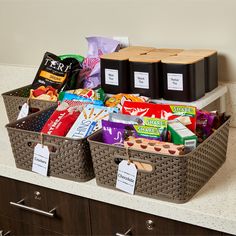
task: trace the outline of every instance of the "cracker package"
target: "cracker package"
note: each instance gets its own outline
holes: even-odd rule
[[[138,116],[145,116],[159,118],[167,120],[172,120],[176,119],[178,120],[189,129],[193,132],[195,132],[196,128],[196,107],[190,106],[179,105],[159,104],[150,103],[125,101],[122,107],[122,113],[125,114],[133,115]]]
[[[101,123],[103,119],[108,119],[109,115],[109,113],[114,112],[118,112],[118,108],[110,108],[102,106],[97,106],[89,104],[83,110],[67,134],[66,137],[73,138],[84,138],[88,136],[102,127],[102,123]]]
[[[60,136],[65,136],[80,114],[83,109],[85,105],[83,103],[76,101],[63,101],[57,108],[53,113],[45,124],[41,132],[46,134]]]
[[[176,156],[185,154],[184,145],[176,145],[172,143],[159,141],[157,140],[151,140],[144,138],[136,138],[131,136],[124,140],[124,147],[142,151],[153,152],[151,153],[166,155],[174,155]]]

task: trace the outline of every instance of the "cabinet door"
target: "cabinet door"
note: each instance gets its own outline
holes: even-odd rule
[[[139,212],[132,210],[119,207],[95,201],[90,201],[90,208],[92,228],[92,235],[133,235],[142,236],[140,235],[171,236],[221,236],[221,232],[219,232],[200,227],[163,218]]]
[[[72,195],[53,190],[30,184],[5,178],[0,178],[1,190],[5,188],[8,189],[1,192],[5,195],[0,197],[0,214],[28,223],[37,227],[42,227],[59,233],[66,234],[86,235],[90,235],[90,227],[89,204],[87,199]],[[18,201],[23,200],[22,203]]]
[[[0,235],[3,236],[23,235],[36,236],[57,236],[61,236],[61,234],[41,228],[37,227],[35,227],[31,225],[17,221],[7,217],[0,216]]]

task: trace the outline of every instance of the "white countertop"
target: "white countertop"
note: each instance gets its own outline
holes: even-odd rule
[[[0,123],[0,143],[1,147],[0,156],[0,175],[14,179],[38,185],[57,190],[88,198],[120,206],[159,216],[200,226],[215,230],[232,234],[236,234],[236,160],[234,156],[236,152],[236,145],[232,145],[236,142],[236,128],[230,128],[229,142],[226,161],[220,169],[210,180],[189,202],[182,204],[177,204],[139,196],[131,195],[122,192],[100,187],[96,185],[95,179],[84,183],[80,183],[53,177],[45,177],[32,172],[19,169],[15,167],[14,159],[11,150],[10,144],[5,125],[8,122],[6,117],[5,108],[1,97],[0,104],[0,112],[1,116]],[[27,84],[33,82],[30,76],[34,76],[36,68],[26,68],[19,73],[14,73],[10,67],[0,65],[0,83],[1,93]],[[11,82],[4,80],[4,78],[13,79]],[[14,80],[18,81],[15,84]]]

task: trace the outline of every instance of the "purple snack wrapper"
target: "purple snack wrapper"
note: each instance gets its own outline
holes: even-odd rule
[[[124,142],[124,138],[126,130],[128,129],[132,129],[132,125],[120,123],[112,122],[113,121],[102,120],[102,126],[103,138],[103,142],[109,144],[120,145],[122,146]]]
[[[82,66],[82,70],[80,71],[79,78],[79,82],[83,81],[83,88],[96,88],[101,85],[100,72],[100,57],[101,55],[110,53],[115,51],[118,50],[119,46],[119,42],[115,40],[109,38],[101,37],[87,37],[88,45],[88,52],[87,56],[84,60]]]

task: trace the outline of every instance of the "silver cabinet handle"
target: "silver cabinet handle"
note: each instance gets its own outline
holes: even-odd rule
[[[56,208],[51,209],[49,212],[45,211],[35,208],[24,205],[24,199],[19,200],[21,201],[15,202],[10,202],[10,204],[16,207],[26,210],[36,213],[46,216],[50,217],[54,217],[55,215]]]
[[[116,233],[116,236],[124,236],[131,235],[131,232],[132,228],[128,229],[124,234],[120,233]]]
[[[6,236],[10,235],[11,231],[7,231],[5,234],[3,230],[0,230],[0,236]]]

